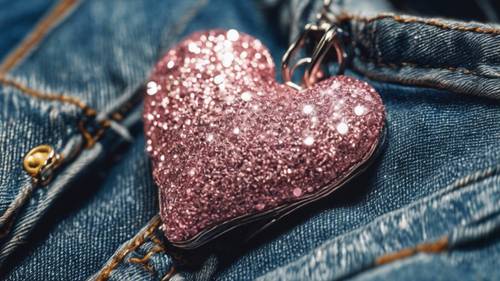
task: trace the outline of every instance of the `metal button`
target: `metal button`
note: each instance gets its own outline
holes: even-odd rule
[[[44,144],[45,145],[40,145],[30,150],[25,156],[23,162],[23,166],[27,173],[33,178],[36,183],[46,184],[51,179],[53,170],[59,165],[61,158],[60,154],[57,154],[52,146]]]

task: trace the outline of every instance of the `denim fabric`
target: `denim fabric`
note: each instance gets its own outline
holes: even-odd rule
[[[350,31],[352,39],[351,51],[355,53],[352,68],[373,79],[402,83],[410,85],[429,86],[437,87],[460,93],[483,96],[500,99],[500,53],[498,49],[500,45],[500,26],[472,23],[465,24],[454,21],[442,20],[438,22],[414,17],[404,17],[391,14],[386,14],[373,18],[350,18],[345,29]]]
[[[0,151],[0,228],[8,230],[0,242],[0,280],[161,280],[165,275],[177,280],[334,280],[342,279],[381,280],[415,279],[430,280],[497,280],[500,276],[496,262],[500,256],[500,125],[499,82],[498,75],[500,49],[496,27],[475,24],[451,23],[454,27],[491,31],[487,33],[443,29],[435,25],[451,24],[440,20],[431,25],[423,19],[404,24],[393,16],[380,17],[367,23],[364,18],[344,17],[341,23],[352,35],[353,58],[349,74],[365,79],[379,91],[386,106],[388,138],[384,151],[367,172],[329,197],[290,216],[267,229],[247,244],[238,243],[238,230],[208,247],[187,254],[178,252],[168,246],[159,229],[156,189],[151,179],[151,169],[144,147],[140,118],[141,104],[129,105],[141,92],[141,85],[158,57],[182,37],[196,30],[214,28],[234,28],[258,37],[269,47],[277,64],[287,44],[287,38],[315,13],[321,1],[292,2],[287,11],[295,16],[290,20],[283,20],[251,1],[152,1],[89,0],[80,3],[39,42],[26,58],[6,73],[5,77],[44,93],[60,93],[80,99],[97,112],[96,121],[111,119],[118,108],[130,107],[122,119],[112,119],[110,127],[96,144],[87,149],[77,124],[88,117],[79,105],[33,97],[23,88],[1,80]],[[65,155],[65,161],[47,186],[34,186],[22,168],[22,158],[29,149],[44,142],[50,144]],[[366,17],[388,8],[384,1],[367,3]],[[366,59],[392,64],[409,61],[413,64],[388,68],[366,64]],[[436,70],[437,67],[471,69],[475,72]],[[8,212],[13,212],[12,226],[4,219]],[[435,37],[446,43],[440,48]],[[345,1],[359,8],[353,1]]]
[[[26,35],[33,28],[36,23],[43,15],[54,1],[31,1],[30,6],[21,1],[16,1],[2,0],[0,3],[0,7],[5,7],[1,13],[0,22],[0,38],[3,38],[0,42],[0,60],[6,56],[8,52],[14,48]]]
[[[127,103],[127,98],[143,81],[162,49],[161,44],[166,44],[177,31],[174,24],[181,16],[180,12],[192,10],[197,4],[190,2],[179,2],[174,14],[165,3],[132,1],[124,6],[110,1],[85,1],[76,5],[77,12],[62,21],[63,28],[55,28],[30,52],[29,57],[7,73],[7,78],[28,88],[47,93],[62,93],[69,99],[79,99],[98,112],[97,118],[101,118],[112,108]],[[2,154],[9,157],[2,157],[2,189],[0,225],[2,229],[0,261],[4,260],[19,245],[25,242],[28,234],[62,191],[73,184],[76,177],[101,160],[112,151],[111,147],[100,148],[96,146],[82,151],[82,136],[78,127],[79,121],[85,118],[85,111],[75,106],[45,99],[34,98],[10,84],[3,83],[3,106],[2,125]],[[22,171],[22,158],[31,148],[44,143],[51,144],[64,155],[65,163],[58,176],[46,188],[34,188],[27,174]],[[123,136],[128,137],[127,127],[113,121],[111,128]],[[116,18],[127,19],[126,23],[116,24]],[[130,38],[135,38],[140,44],[130,42]],[[109,133],[110,142],[115,142]]]
[[[15,266],[6,280],[82,280],[93,274],[96,269],[102,266],[107,257],[111,256],[119,245],[135,234],[155,213],[157,208],[156,189],[152,188],[151,178],[143,176],[149,172],[149,160],[143,155],[144,138],[139,138],[118,157],[109,158],[99,165],[99,169],[94,175],[87,175],[68,191],[61,195],[62,199],[56,203],[44,219],[44,225],[36,229],[36,233],[22,250],[27,252],[27,257],[16,256],[8,266]]]
[[[418,272],[422,268],[423,275],[419,275],[418,280],[454,280],[461,275],[463,280],[497,280],[500,272],[497,268],[484,272],[482,267],[499,257],[498,250],[500,244],[492,238],[492,245],[486,249],[480,247],[479,242],[484,242],[488,234],[494,234],[488,225],[477,223],[485,219],[494,224],[498,229],[498,215],[500,210],[498,206],[483,206],[499,200],[498,184],[500,183],[500,177],[496,176],[484,177],[484,174],[494,173],[494,169],[483,172],[482,176],[464,185],[455,183],[432,195],[417,201],[404,208],[380,217],[363,227],[326,242],[312,252],[289,264],[266,275],[260,280],[334,280],[347,277],[354,279],[369,279],[396,280],[410,277]],[[372,263],[378,255],[396,250],[401,247],[411,247],[416,241],[437,240],[444,234],[453,237],[447,252],[428,255],[422,254],[383,266],[376,267]],[[413,270],[408,264],[428,263],[426,267],[416,266]],[[477,237],[472,237],[466,231],[483,232]],[[399,269],[403,263],[407,271]],[[470,262],[482,260],[479,265]],[[436,260],[440,261],[433,265]]]

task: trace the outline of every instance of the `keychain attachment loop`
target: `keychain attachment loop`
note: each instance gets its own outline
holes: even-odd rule
[[[281,67],[281,73],[284,83],[288,86],[300,91],[304,84],[306,88],[310,87],[320,79],[321,73],[321,65],[327,55],[333,46],[335,50],[338,66],[337,76],[343,74],[347,57],[341,39],[343,32],[338,26],[332,23],[332,16],[329,9],[331,5],[331,0],[324,0],[323,6],[321,11],[317,16],[317,24],[307,24],[300,35],[289,47],[282,58]],[[322,33],[321,38],[314,47],[311,55],[298,59],[292,64],[291,62],[299,53],[304,47],[313,38],[313,34]],[[297,84],[293,81],[294,71],[303,66],[309,66],[304,70],[301,85]]]
[[[310,87],[317,82],[321,73],[320,70],[321,65],[332,46],[335,50],[338,65],[339,65],[336,75],[342,75],[345,69],[346,54],[342,45],[340,38],[342,31],[341,29],[334,25],[324,23],[319,26],[311,24],[306,25],[301,35],[289,47],[282,58],[281,69],[282,78],[285,84],[297,90],[301,90],[304,87],[292,81],[295,70],[302,66],[307,65],[302,78],[302,83],[306,88]],[[291,60],[295,58],[304,47],[308,40],[310,40],[312,33],[323,32],[323,34],[321,38],[315,46],[312,52],[311,56],[298,59],[291,65]]]
[[[312,59],[308,57],[297,60],[291,67],[290,65],[291,59],[295,57],[302,48],[303,48],[311,30],[307,26],[304,30],[300,35],[288,48],[284,54],[281,61],[281,75],[283,80],[286,85],[291,87],[297,90],[301,90],[303,88],[297,84],[292,81],[293,74],[298,67],[305,64],[309,64],[312,60]]]
[[[321,64],[328,53],[332,47],[335,49],[338,65],[338,69],[336,75],[340,75],[344,73],[345,68],[346,54],[339,38],[339,34],[341,34],[341,30],[335,26],[330,26],[325,32],[317,44],[312,54],[310,63],[309,68],[306,69],[304,73],[303,81],[306,87],[310,87],[316,82],[317,82]]]

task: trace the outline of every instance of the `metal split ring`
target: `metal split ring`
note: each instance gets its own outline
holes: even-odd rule
[[[321,64],[329,51],[333,47],[335,50],[337,58],[338,67],[337,76],[343,73],[345,68],[346,54],[339,37],[343,30],[334,25],[324,24],[320,26],[316,25],[308,24],[298,39],[289,46],[282,59],[281,68],[281,72],[282,78],[285,84],[297,90],[301,90],[303,87],[292,81],[295,70],[304,65],[308,65],[304,72],[302,79],[302,83],[306,88],[310,87],[316,82],[317,82]],[[290,66],[291,61],[304,46],[307,40],[310,39],[311,32],[317,32],[319,31],[324,31],[323,35],[314,48],[311,56],[298,59],[294,64]]]

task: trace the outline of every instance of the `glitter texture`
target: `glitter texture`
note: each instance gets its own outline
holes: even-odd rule
[[[324,189],[334,189],[370,158],[378,145],[384,122],[384,109],[379,95],[367,83],[345,76],[336,76],[318,83],[311,88],[299,92],[276,82],[273,62],[267,49],[256,38],[234,31],[215,30],[193,34],[168,52],[157,65],[147,85],[144,116],[147,148],[153,162],[153,176],[160,189],[160,210],[166,237],[173,243],[187,243],[211,232],[219,232],[264,212],[271,215],[277,210],[282,210],[293,203],[305,202],[327,193]]]

